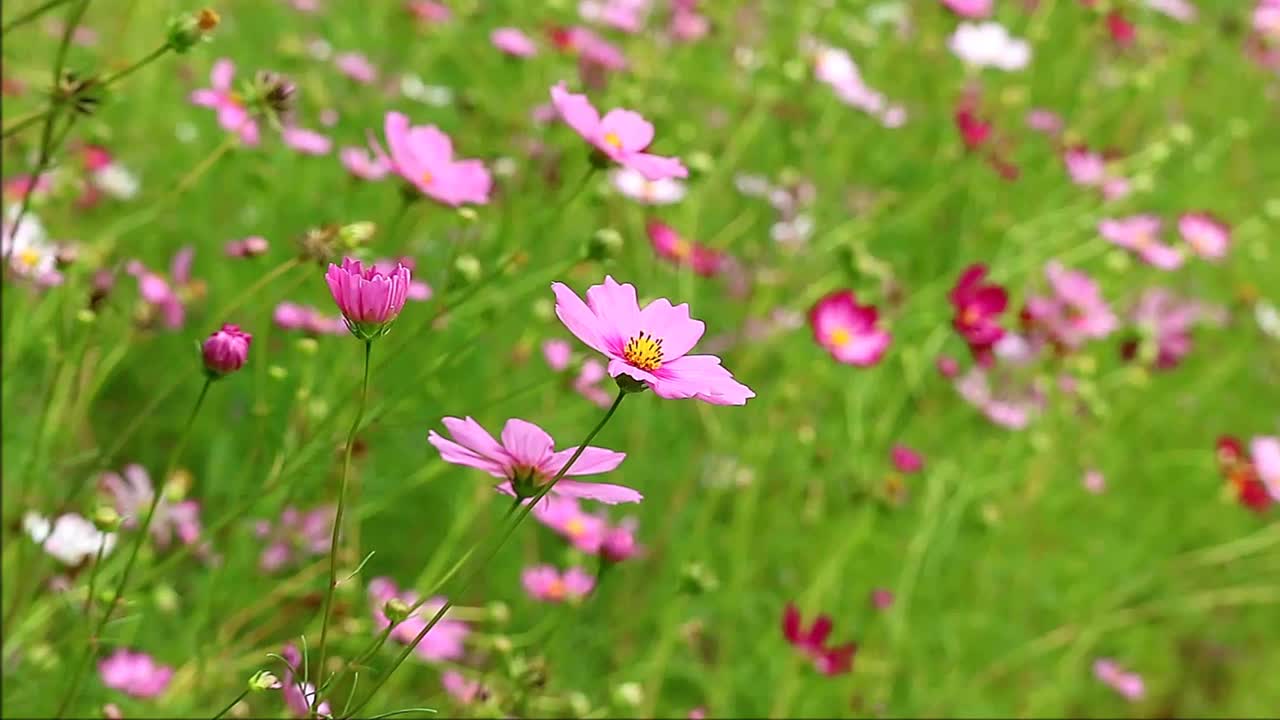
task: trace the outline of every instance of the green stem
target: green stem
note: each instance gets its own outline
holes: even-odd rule
[[[42,110],[32,113],[17,121],[5,129],[0,137],[6,138],[47,117],[53,111],[52,108],[44,108]]]
[[[178,441],[174,447],[158,486],[153,488],[153,497],[142,525],[138,528],[136,539],[112,598],[105,611],[94,626],[81,659],[74,668],[69,691],[64,695],[57,711],[57,717],[61,718],[75,698],[87,667],[102,631],[122,597],[142,546],[145,541],[168,479],[173,472],[183,448],[214,379],[213,375],[207,375],[200,393]]]
[[[325,671],[328,634],[333,594],[336,587],[337,556],[340,530],[343,522],[349,474],[353,449],[358,429],[363,418],[367,396],[372,340],[366,340],[365,344],[363,381],[356,414],[347,437],[337,507],[333,526],[329,556],[329,578],[323,608],[323,615],[319,649],[319,659],[317,681],[318,686]],[[311,701],[311,711],[313,715],[320,701],[320,692],[317,691]]]
[[[91,571],[88,586],[84,609],[87,623],[92,624],[92,614],[93,604],[96,588],[96,583],[105,550],[107,534],[104,532],[96,554],[94,565]]]
[[[0,35],[8,34],[12,30],[36,19],[45,13],[71,0],[48,0],[47,2],[16,18],[6,23],[0,31]]]
[[[545,484],[521,510],[499,539],[488,555],[465,580],[461,586],[445,602],[414,639],[397,657],[387,672],[376,682],[371,690],[344,719],[353,717],[375,696],[380,689],[454,604],[453,599],[464,594],[540,500],[546,496],[571,468],[596,436],[613,416],[627,392],[620,389],[613,403],[600,421],[585,438],[565,464],[550,481]],[[420,606],[424,601],[420,600],[415,606]]]
[[[165,43],[154,50],[150,53],[123,69],[102,78],[96,84],[99,89],[104,89],[154,61],[168,52],[173,47],[169,44]]]
[[[246,687],[233,701],[215,715],[211,720],[219,720],[242,700],[245,698],[250,691],[250,689]]]

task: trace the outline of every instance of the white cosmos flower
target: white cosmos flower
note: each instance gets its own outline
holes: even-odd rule
[[[980,23],[961,23],[955,32],[948,40],[948,45],[954,54],[968,64],[980,67],[994,67],[1002,70],[1011,71],[1021,70],[1028,65],[1031,57],[1031,48],[1027,41],[1011,36],[1001,24],[991,21]]]
[[[98,188],[111,197],[122,200],[128,200],[133,198],[137,195],[140,188],[140,183],[136,175],[122,165],[114,162],[101,168],[94,173],[93,182]]]
[[[52,521],[33,512],[24,514],[23,525],[28,534],[51,555],[66,565],[75,566],[90,558],[96,557],[100,547],[104,555],[109,554],[115,546],[116,538],[115,533],[102,533],[91,521],[77,514],[65,514]]]
[[[650,205],[665,205],[677,203],[685,197],[687,191],[684,183],[675,179],[667,179],[656,181],[650,181],[637,171],[627,168],[618,168],[611,175],[612,184],[622,194],[640,203]]]
[[[37,279],[56,274],[56,262],[57,248],[49,241],[47,232],[38,217],[31,211],[22,216],[21,223],[14,229],[21,208],[15,205],[10,207],[0,228],[0,253],[10,257],[13,270],[22,276]]]

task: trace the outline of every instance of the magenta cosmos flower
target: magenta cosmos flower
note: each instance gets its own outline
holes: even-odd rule
[[[292,643],[282,649],[281,655],[287,662],[280,684],[280,688],[287,708],[294,717],[306,718],[311,716],[311,705],[316,700],[317,690],[314,685],[295,676],[295,667],[300,671],[305,669],[301,652]],[[331,709],[327,701],[322,701],[315,707],[321,717],[331,717]]]
[[[537,565],[526,568],[521,575],[522,584],[528,594],[534,599],[545,602],[578,602],[591,593],[595,586],[595,578],[579,567],[568,568],[563,574],[551,565]]]
[[[852,660],[857,647],[855,643],[832,647],[828,646],[827,642],[834,625],[829,615],[819,614],[811,627],[805,628],[799,611],[793,603],[789,603],[784,610],[783,621],[783,634],[788,643],[813,660],[818,670],[825,675],[831,676],[849,672],[852,668]]]
[[[198,89],[191,94],[190,101],[194,104],[217,111],[219,125],[225,130],[237,134],[246,146],[256,146],[259,141],[259,129],[257,121],[251,115],[241,96],[232,89],[235,68],[231,61],[224,58],[215,62],[210,75],[210,88]]]
[[[516,28],[508,27],[494,29],[490,36],[490,41],[496,48],[504,53],[516,57],[525,58],[537,55],[537,47],[532,39],[522,31]]]
[[[688,172],[679,159],[655,155],[645,152],[654,139],[654,126],[636,112],[624,109],[612,109],[602,117],[585,95],[569,93],[563,82],[551,87],[552,102],[560,116],[568,125],[607,158],[621,165],[635,170],[651,181],[673,178],[685,178]]]
[[[655,251],[660,257],[677,266],[690,266],[696,274],[705,277],[714,276],[721,270],[725,262],[724,253],[698,242],[686,239],[670,226],[657,220],[650,220],[645,227]]]
[[[1225,257],[1230,243],[1230,227],[1207,213],[1184,213],[1178,220],[1179,233],[1188,246],[1200,257],[1210,260],[1218,260]]]
[[[144,653],[137,653],[121,648],[99,662],[98,668],[101,679],[107,687],[124,692],[137,698],[153,698],[164,693],[174,674],[174,668],[156,663],[152,657]]]
[[[557,315],[569,330],[584,343],[609,358],[607,370],[611,377],[625,376],[651,389],[660,397],[671,399],[695,398],[717,405],[742,405],[756,393],[736,380],[715,355],[687,355],[703,334],[706,325],[691,318],[687,304],[674,306],[665,298],[659,298],[640,309],[634,285],[617,283],[610,275],[602,283],[588,289],[585,302],[563,283],[553,283]]]
[[[202,347],[203,362],[210,376],[221,377],[237,371],[245,364],[253,335],[241,331],[236,324],[224,324],[221,329],[213,333],[204,343]]]
[[[1053,293],[1051,297],[1032,296],[1026,302],[1026,315],[1035,326],[1044,330],[1053,341],[1069,349],[1077,349],[1088,340],[1105,338],[1118,327],[1118,320],[1103,297],[1096,283],[1086,273],[1066,269],[1059,262],[1051,261],[1045,271]]]
[[[809,312],[809,321],[815,340],[839,362],[863,367],[876,365],[890,344],[891,334],[878,326],[878,310],[873,306],[859,306],[852,290],[838,290],[827,294],[816,302]]]
[[[1258,436],[1251,439],[1250,449],[1257,475],[1267,489],[1273,500],[1280,502],[1280,437],[1270,436]]]
[[[397,112],[388,112],[385,119],[384,131],[389,153],[385,152],[375,140],[370,140],[371,147],[376,156],[395,172],[425,195],[443,204],[455,207],[465,204],[487,204],[492,182],[490,174],[480,160],[455,160],[451,138],[434,126],[412,126],[407,116]]]
[[[1093,667],[1095,677],[1131,702],[1141,700],[1145,693],[1143,678],[1136,673],[1130,672],[1121,668],[1114,660],[1104,658],[1096,661]]]
[[[984,364],[991,363],[991,348],[1004,336],[1005,330],[999,325],[999,315],[1005,311],[1008,301],[1007,291],[998,284],[985,282],[987,267],[981,263],[967,267],[949,294],[949,299],[954,309],[953,327],[964,338],[976,360]]]
[[[429,631],[414,651],[423,660],[429,662],[452,661],[459,660],[465,652],[465,639],[470,633],[470,626],[462,621],[450,619],[448,612]],[[382,610],[389,600],[397,599],[412,607],[418,600],[418,596],[411,591],[401,592],[390,578],[379,577],[369,581],[369,595],[374,619],[379,629],[386,629],[391,623]],[[395,626],[390,635],[392,639],[405,644],[411,643],[446,602],[443,597],[435,597],[426,601],[406,619]]]
[[[973,19],[979,19],[991,16],[993,0],[941,0],[941,3],[954,13],[962,17]]]
[[[532,423],[518,419],[509,419],[504,426],[500,444],[473,418],[446,417],[441,420],[454,440],[449,440],[432,430],[427,437],[446,462],[479,469],[504,480],[496,489],[505,494],[526,498],[533,496],[563,468],[577,448],[571,448],[555,452],[553,437]],[[602,483],[561,480],[553,488],[551,494],[595,500],[606,503],[639,502],[643,496],[632,488]],[[613,471],[626,458],[624,453],[588,446],[564,476],[592,475]]]
[[[353,335],[365,341],[370,341],[385,334],[405,305],[411,283],[410,270],[399,263],[392,272],[382,272],[375,266],[365,267],[357,260],[346,258],[340,267],[331,263],[325,277],[333,298]]]
[[[1160,218],[1152,215],[1136,215],[1124,218],[1106,219],[1099,222],[1098,229],[1103,238],[1118,246],[1132,251],[1148,264],[1164,270],[1172,270],[1178,268],[1183,262],[1183,255],[1179,250],[1160,241],[1159,236],[1162,224]]]

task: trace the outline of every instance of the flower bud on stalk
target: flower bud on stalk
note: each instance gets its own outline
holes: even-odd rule
[[[240,369],[246,362],[252,335],[241,331],[238,326],[231,324],[224,324],[220,330],[212,334],[202,346],[202,355],[206,371],[216,379],[232,373]]]

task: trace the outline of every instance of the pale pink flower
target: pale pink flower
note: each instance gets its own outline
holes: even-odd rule
[[[682,6],[677,6],[672,12],[668,27],[668,32],[674,40],[685,42],[692,42],[698,40],[707,35],[710,30],[711,24],[707,17],[691,9],[686,9]]]
[[[1007,71],[1016,71],[1024,69],[1029,63],[1031,58],[1031,47],[1027,41],[1011,36],[1004,26],[994,20],[976,24],[961,22],[954,34],[947,39],[948,46],[954,54],[966,63],[979,68],[992,67]]]
[[[1128,179],[1123,177],[1108,177],[1103,183],[1101,188],[1104,199],[1109,201],[1121,199],[1129,194],[1132,189],[1132,185]]]
[[[255,536],[266,543],[259,559],[259,568],[265,572],[273,572],[297,563],[308,557],[322,555],[329,551],[335,514],[334,506],[324,505],[304,512],[290,506],[283,510],[277,524],[262,519],[255,524]]]
[[[610,43],[590,29],[583,27],[572,27],[565,29],[553,30],[552,39],[559,48],[576,53],[580,61],[580,72],[588,76],[593,71],[621,71],[626,69],[628,64],[624,53],[616,46]]]
[[[664,399],[695,398],[714,404],[740,405],[756,395],[748,387],[736,381],[715,355],[687,355],[704,333],[705,324],[690,317],[687,303],[674,306],[665,298],[659,298],[640,309],[634,285],[618,283],[609,275],[603,284],[589,288],[586,303],[563,283],[553,283],[557,315],[570,331],[584,343],[609,358],[608,374],[616,379],[621,375],[643,384]]]
[[[627,33],[637,33],[642,29],[644,20],[649,10],[651,0],[582,0],[579,4],[579,14],[585,20],[602,24]]]
[[[659,156],[645,152],[654,139],[654,127],[638,113],[623,109],[612,109],[602,117],[585,95],[569,93],[562,82],[551,88],[552,101],[563,121],[607,158],[621,165],[635,170],[651,181],[687,177],[687,170],[678,158]]]
[[[375,266],[365,267],[357,260],[345,258],[341,266],[330,263],[325,278],[334,300],[345,319],[352,334],[361,339],[368,341],[385,334],[405,305],[411,279],[409,269],[400,264],[389,273],[382,272]]]
[[[673,178],[651,181],[638,171],[627,167],[614,169],[611,175],[612,184],[621,193],[631,199],[646,205],[667,205],[677,203],[685,197],[687,191],[684,183]]]
[[[465,640],[471,631],[469,625],[462,621],[451,619],[447,613],[437,622],[413,651],[425,662],[457,661],[465,653]],[[373,616],[378,629],[382,630],[391,625],[383,610],[388,600],[399,599],[412,608],[420,597],[411,590],[401,592],[390,578],[378,577],[370,581],[368,590]],[[413,641],[446,602],[444,597],[435,597],[426,601],[405,620],[394,626],[390,638],[406,645]]]
[[[273,321],[280,329],[301,331],[313,335],[344,335],[349,332],[343,315],[326,316],[315,307],[302,305],[290,302],[282,302],[275,307],[273,314]]]
[[[189,99],[194,104],[217,111],[219,125],[226,131],[238,134],[243,144],[247,146],[256,146],[259,141],[259,125],[247,108],[242,97],[232,89],[234,73],[234,64],[226,58],[216,61],[212,69],[210,79],[210,88],[194,90]]]
[[[484,698],[487,694],[487,689],[477,680],[472,680],[455,670],[446,670],[441,675],[441,683],[444,689],[456,700],[461,704],[468,705]]]
[[[595,578],[578,567],[569,568],[563,574],[551,565],[537,565],[526,568],[521,574],[522,584],[528,594],[535,599],[546,602],[577,602],[589,594],[595,586]]]
[[[1053,293],[1051,297],[1032,296],[1026,302],[1027,314],[1037,327],[1048,332],[1052,339],[1068,348],[1076,349],[1089,340],[1105,338],[1117,328],[1118,320],[1103,297],[1096,283],[1086,273],[1066,269],[1056,261],[1050,261],[1045,270]]]
[[[406,6],[415,17],[426,23],[437,24],[448,22],[452,16],[450,9],[444,4],[435,0],[409,0]]]
[[[230,241],[224,246],[225,253],[230,257],[236,257],[240,258],[255,257],[266,253],[269,249],[269,242],[264,238],[260,236],[251,236],[243,239]]]
[[[125,466],[120,474],[109,472],[102,474],[98,481],[99,488],[111,496],[115,508],[122,520],[122,528],[137,529],[153,501],[155,490],[148,472],[141,465],[131,464]],[[168,548],[175,535],[183,545],[194,545],[198,542],[201,531],[200,508],[197,502],[190,500],[175,502],[162,495],[152,519],[149,531],[157,548]]]
[[[572,383],[572,388],[581,395],[599,407],[608,408],[612,402],[612,396],[600,386],[603,381],[609,377],[606,367],[603,363],[595,359],[588,359],[583,362],[578,375]]]
[[[121,648],[98,663],[98,671],[104,685],[112,689],[119,690],[137,698],[154,698],[164,693],[173,677],[174,671],[172,667],[158,664],[151,656],[141,652],[137,653]]]
[[[1067,147],[1063,152],[1063,159],[1069,176],[1074,184],[1089,187],[1101,187],[1107,177],[1106,161],[1102,154],[1082,146]]]
[[[954,13],[962,17],[973,19],[981,19],[990,16],[992,12],[993,0],[940,0],[942,4]]]
[[[572,349],[568,341],[556,339],[545,341],[542,346],[542,350],[544,357],[551,368],[558,372],[567,369],[571,359]]]
[[[507,421],[502,431],[500,444],[473,418],[444,417],[442,421],[454,440],[448,440],[431,429],[427,438],[445,461],[482,470],[504,481],[496,487],[502,493],[527,498],[535,494],[563,468],[577,448],[554,451],[554,441],[544,430],[529,422],[514,418]],[[624,502],[639,502],[643,496],[633,489],[618,485],[562,479],[552,489],[551,494],[596,500],[609,504]],[[626,458],[624,453],[588,446],[564,476],[592,475],[613,471]]]
[[[1230,243],[1230,227],[1207,213],[1184,213],[1179,217],[1178,228],[1181,236],[1196,254],[1208,260],[1218,260],[1225,257]]]
[[[191,270],[195,249],[191,246],[185,246],[173,255],[168,279],[147,269],[140,261],[133,260],[126,265],[126,270],[137,279],[139,290],[142,300],[158,312],[167,327],[171,329],[181,328],[185,321],[185,302],[182,294],[192,285]]]
[[[1130,250],[1150,265],[1165,270],[1172,270],[1179,267],[1184,259],[1181,251],[1160,241],[1161,219],[1153,215],[1136,215],[1122,218],[1104,219],[1098,224],[1098,229],[1103,238],[1120,247]]]
[[[465,204],[487,204],[493,179],[480,160],[455,160],[451,138],[434,126],[411,126],[408,117],[398,112],[388,112],[385,119],[384,129],[389,155],[372,138],[370,142],[375,155],[395,172],[424,194],[443,204],[456,207]]]
[[[726,255],[722,252],[697,241],[686,239],[670,226],[657,220],[650,220],[646,225],[646,230],[655,251],[660,257],[677,266],[689,266],[696,274],[706,277],[717,275],[725,265]]]
[[[282,128],[281,137],[286,146],[302,154],[317,156],[328,154],[332,148],[332,140],[327,136],[316,131],[294,126],[287,126]]]
[[[1093,668],[1095,677],[1128,700],[1134,702],[1142,699],[1145,693],[1143,678],[1136,673],[1125,671],[1113,660],[1102,658],[1095,661]]]
[[[402,266],[412,272],[416,268],[416,263],[411,257],[402,256],[396,259],[378,259],[373,264],[374,268],[385,275],[390,275],[395,273],[398,266]],[[411,279],[406,292],[406,299],[421,302],[430,300],[433,295],[433,291],[427,284],[420,281]]]
[[[1258,436],[1251,440],[1250,449],[1255,469],[1260,480],[1265,486],[1273,499],[1280,503],[1280,438],[1273,436]]]
[[[1147,6],[1183,23],[1193,22],[1197,16],[1196,6],[1187,0],[1146,0]]]
[[[1053,111],[1041,108],[1034,108],[1026,114],[1026,125],[1036,131],[1052,136],[1059,134],[1065,125],[1061,117]]]
[[[878,610],[886,610],[891,607],[895,599],[894,595],[890,590],[882,588],[877,588],[872,590],[871,595],[871,604]]]
[[[490,41],[498,49],[504,53],[515,57],[526,58],[537,54],[538,48],[532,39],[520,29],[509,27],[502,27],[494,30],[490,35]]]
[[[1016,430],[1025,428],[1043,407],[1043,397],[1033,388],[1008,378],[993,389],[992,373],[976,365],[956,380],[954,386],[961,396],[982,413],[993,423],[1006,428]]]
[[[576,548],[586,553],[594,555],[599,552],[603,544],[605,536],[610,530],[608,523],[603,516],[584,512],[575,497],[549,495],[532,510],[534,518],[565,538]]]
[[[865,367],[877,364],[890,344],[891,335],[878,324],[878,310],[873,306],[859,306],[851,290],[838,290],[830,293],[818,300],[810,310],[808,318],[816,342],[841,363]]]
[[[365,180],[380,180],[391,172],[391,167],[384,157],[374,153],[370,153],[367,149],[355,147],[343,147],[338,154],[343,165],[352,175]]]
[[[1101,472],[1095,469],[1090,469],[1083,476],[1082,483],[1086,490],[1094,494],[1100,494],[1105,491],[1106,487],[1105,478]]]
[[[64,514],[53,520],[33,512],[26,512],[23,517],[23,530],[46,552],[64,564],[73,567],[95,558],[100,551],[104,557],[112,551],[117,541],[116,533],[103,533],[89,520],[75,513]]]
[[[359,83],[368,85],[376,82],[378,75],[377,69],[365,54],[354,52],[347,52],[335,55],[333,59],[336,67],[342,74]]]

